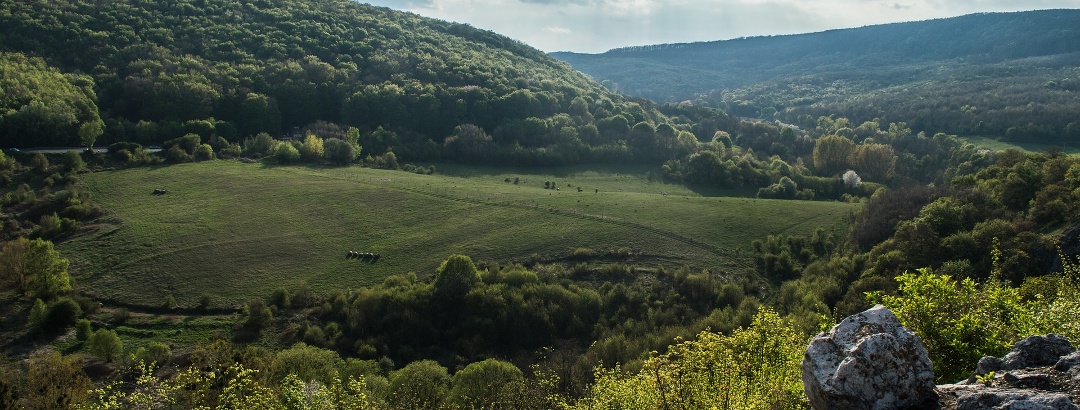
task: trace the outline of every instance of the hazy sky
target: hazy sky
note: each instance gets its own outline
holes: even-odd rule
[[[508,36],[545,51],[601,52],[618,47],[666,43],[720,40],[749,36],[803,33],[876,24],[950,17],[979,12],[1010,11],[1057,8],[1080,8],[1080,0],[358,0],[376,5],[409,11],[425,16],[464,23]]]

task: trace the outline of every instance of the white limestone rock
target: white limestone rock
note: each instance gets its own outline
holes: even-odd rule
[[[932,366],[927,352],[918,336],[902,326],[894,314],[881,304],[845,319],[826,333],[821,333],[810,342],[802,363],[802,375],[804,390],[812,406],[817,410],[872,409],[878,410],[920,408],[937,404]]]

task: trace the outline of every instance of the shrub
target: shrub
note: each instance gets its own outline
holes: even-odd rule
[[[273,154],[278,143],[268,134],[264,132],[261,132],[255,136],[245,139],[244,143],[243,154],[254,157],[261,157]]]
[[[470,364],[455,374],[452,379],[452,387],[447,396],[446,400],[451,408],[472,409],[490,406],[499,407],[509,404],[513,399],[512,392],[509,388],[524,380],[523,373],[514,364],[494,359],[488,359],[483,361]]]
[[[231,158],[238,158],[241,154],[241,149],[239,144],[235,143],[232,143],[227,145],[223,146],[217,150],[217,157],[226,159]]]
[[[70,172],[76,173],[82,171],[85,167],[85,163],[79,153],[74,151],[66,151],[63,156],[63,163],[65,168]]]
[[[162,304],[162,308],[168,310],[172,310],[177,308],[177,303],[174,296],[170,294],[171,295],[167,295]]]
[[[391,373],[389,383],[389,394],[388,401],[395,408],[428,409],[434,409],[438,407],[449,391],[450,377],[446,368],[431,360],[421,360],[410,363],[401,369]]]
[[[59,236],[63,233],[61,218],[55,213],[43,215],[39,220],[38,225],[31,234],[33,237],[49,239]]]
[[[282,143],[277,146],[275,154],[275,159],[282,164],[288,164],[296,162],[300,159],[300,152],[290,144],[286,143]]]
[[[1039,295],[1035,299],[1034,306],[1035,334],[1055,333],[1060,334],[1075,344],[1080,342],[1080,321],[1076,321],[1076,315],[1080,310],[1080,265],[1067,255],[1062,254],[1061,258],[1063,265],[1062,273],[1047,276],[1054,282],[1053,290]]]
[[[195,149],[193,154],[193,158],[198,161],[202,161],[211,160],[215,158],[214,151],[211,145],[207,144],[201,144]]]
[[[166,161],[172,163],[184,163],[193,161],[194,157],[184,150],[178,145],[174,145],[168,149],[166,153]]]
[[[640,372],[626,375],[619,367],[609,370],[598,367],[595,372],[596,380],[589,397],[578,402],[574,407],[579,409],[618,408],[653,409],[676,408],[736,408],[745,409],[796,408],[807,406],[802,387],[800,368],[807,339],[796,332],[792,326],[771,310],[762,309],[755,315],[749,328],[735,330],[728,336],[708,331],[699,333],[695,341],[682,342],[669,347],[668,353],[649,358]]]
[[[273,361],[273,371],[275,379],[281,380],[290,375],[295,375],[301,380],[306,382],[316,380],[326,384],[332,383],[339,375],[339,368],[343,365],[343,361],[336,352],[312,346],[302,343],[298,343],[277,353]]]
[[[269,304],[278,308],[282,310],[290,308],[291,304],[289,292],[283,288],[279,288],[273,292],[269,300]]]
[[[245,308],[246,315],[248,316],[243,326],[251,330],[259,330],[269,324],[272,318],[272,314],[261,299],[252,299]]]
[[[49,306],[48,314],[44,328],[50,332],[58,332],[73,324],[82,314],[82,309],[73,299],[64,297],[66,298],[61,298],[54,302]]]
[[[324,157],[329,162],[338,165],[345,165],[354,161],[360,153],[359,147],[341,139],[331,138],[324,141]]]
[[[308,134],[306,135],[304,140],[298,150],[303,161],[313,163],[320,161],[324,155],[324,143],[323,139],[313,134]]]
[[[159,367],[167,363],[172,355],[171,347],[161,342],[151,342],[148,346],[139,348],[133,356],[136,360],[148,365],[151,364],[155,364]]]
[[[39,329],[45,324],[48,312],[46,304],[40,299],[36,299],[28,315],[28,322],[32,328]]]
[[[116,332],[108,329],[100,329],[88,337],[86,344],[88,351],[92,354],[107,362],[112,362],[112,360],[120,356],[123,352],[123,344]]]
[[[92,331],[91,324],[89,320],[85,319],[78,319],[75,324],[75,335],[77,340],[85,342],[88,338]]]
[[[35,171],[39,173],[44,174],[48,170],[49,166],[49,162],[46,156],[40,153],[36,153],[31,159],[30,163],[30,167]]]
[[[934,372],[938,382],[952,382],[968,376],[980,358],[987,356],[999,357],[1005,354],[1018,339],[1031,333],[1033,321],[1032,312],[1029,305],[1022,302],[1018,290],[1005,286],[993,279],[981,285],[969,278],[957,281],[947,275],[938,275],[926,267],[914,273],[906,273],[896,277],[900,294],[895,296],[875,294],[871,296],[894,312],[903,324],[921,337],[933,363]]]
[[[127,309],[123,308],[116,308],[110,315],[110,319],[112,323],[117,325],[125,323],[131,317],[131,313]]]

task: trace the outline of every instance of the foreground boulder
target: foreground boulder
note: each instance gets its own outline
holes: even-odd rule
[[[812,406],[817,410],[834,409],[900,409],[937,407],[938,399],[935,389],[931,360],[919,337],[902,326],[894,314],[881,304],[845,319],[826,333],[821,333],[810,342],[802,363],[802,378],[805,392]]]
[[[970,410],[981,409],[1029,409],[1052,410],[1078,410],[1077,404],[1080,400],[1080,356],[1066,339],[1058,335],[1030,336],[1015,344],[1011,351],[1001,358],[985,357],[981,359],[972,377],[960,383],[938,386],[942,409]]]

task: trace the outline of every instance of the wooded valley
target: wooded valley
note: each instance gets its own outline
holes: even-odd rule
[[[981,356],[1002,356],[1023,336],[1054,332],[1080,343],[1074,312],[1080,311],[1080,158],[1069,154],[1076,135],[1077,11],[1067,10],[983,15],[801,35],[622,49],[595,56],[557,54],[568,63],[493,32],[344,0],[0,1],[0,233],[0,408],[581,408],[808,408],[798,366],[810,336],[877,303],[886,305],[925,342],[939,383],[967,378]],[[1043,150],[991,149],[971,143],[970,136],[1041,143]],[[633,68],[604,78],[605,63]],[[33,148],[82,147],[59,155]]]

